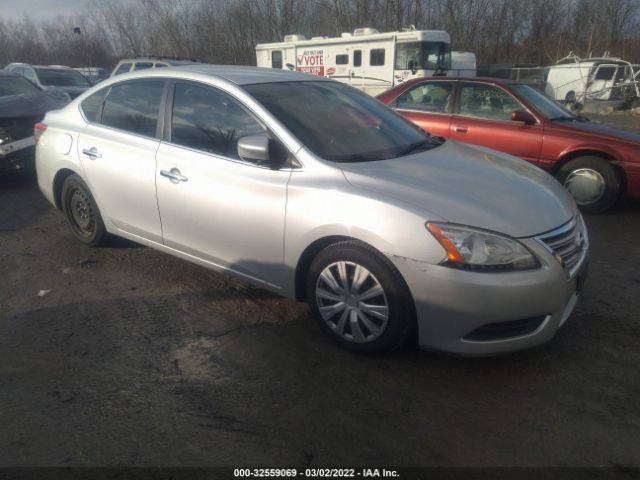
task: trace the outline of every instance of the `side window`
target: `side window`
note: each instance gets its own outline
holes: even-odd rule
[[[168,65],[164,63],[156,63],[154,64],[155,68],[169,67],[168,66]]]
[[[119,66],[114,75],[117,75],[129,72],[131,67],[131,63],[124,63]]]
[[[23,76],[24,76],[25,69],[22,67],[16,67],[11,70],[11,71],[16,74]]]
[[[34,83],[37,83],[37,78],[34,71],[33,70],[29,68],[25,68],[24,71],[23,75],[29,80]]]
[[[385,61],[385,49],[372,49],[370,52],[370,66],[380,66],[384,65]]]
[[[353,65],[354,67],[358,67],[362,65],[362,50],[354,50],[353,55]]]
[[[264,133],[262,126],[236,101],[226,94],[215,89],[191,84],[185,84],[177,83],[175,88],[171,126],[171,142],[180,145],[230,158],[239,159],[237,152],[237,142],[241,137]]]
[[[101,90],[90,96],[81,103],[81,109],[84,115],[89,122],[100,123],[100,119],[102,111],[103,103],[106,95],[109,89],[105,88]]]
[[[511,121],[511,112],[524,108],[510,94],[500,88],[490,85],[468,83],[463,85],[460,94],[460,103],[459,110],[461,115],[465,115],[495,120]]]
[[[140,70],[149,69],[153,68],[153,63],[151,62],[136,62],[134,66],[134,71]]]
[[[147,137],[155,137],[157,124],[164,85],[163,81],[132,81],[113,86],[104,103],[102,118],[102,124]]]
[[[613,78],[616,71],[616,66],[601,66],[597,68],[595,75],[595,80],[603,80],[607,81]]]
[[[272,68],[277,69],[282,69],[283,64],[283,60],[282,51],[278,50],[276,51],[272,51],[271,58],[272,64]]]
[[[348,58],[349,60],[348,54],[339,54],[341,55],[336,55],[335,61],[336,65],[344,65],[348,64]]]
[[[427,112],[444,113],[448,113],[450,110],[453,88],[453,83],[447,82],[434,82],[432,83],[423,83],[409,90],[401,95],[397,100],[396,107],[400,109],[418,110]]]

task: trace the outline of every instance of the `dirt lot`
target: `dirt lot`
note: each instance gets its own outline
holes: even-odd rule
[[[530,351],[490,359],[462,359],[410,350],[382,359],[365,358],[342,351],[324,337],[306,307],[146,248],[123,242],[101,249],[84,248],[72,239],[61,214],[49,206],[33,182],[3,178],[0,187],[0,465],[223,465],[234,466],[473,465],[640,466],[640,203],[625,203],[606,215],[586,217],[592,240],[592,263],[585,294],[574,315],[551,343]],[[39,290],[51,290],[40,298]]]

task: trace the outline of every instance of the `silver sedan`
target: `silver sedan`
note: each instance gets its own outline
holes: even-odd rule
[[[587,230],[572,198],[551,176],[521,160],[490,150],[430,136],[370,97],[343,84],[310,75],[254,68],[199,65],[140,72],[119,76],[99,84],[61,110],[50,112],[36,128],[38,185],[48,200],[64,213],[75,237],[84,244],[99,245],[115,234],[210,268],[229,273],[286,297],[308,302],[322,329],[341,346],[357,352],[375,354],[390,352],[414,338],[421,347],[468,355],[487,355],[530,347],[549,340],[570,315],[576,303],[588,261]]]

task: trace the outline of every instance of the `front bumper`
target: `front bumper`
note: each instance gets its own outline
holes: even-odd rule
[[[479,273],[422,263],[410,259],[390,256],[389,258],[403,275],[413,296],[417,316],[419,344],[421,348],[471,356],[499,354],[532,347],[550,340],[571,314],[578,298],[578,289],[586,273],[588,262],[588,250],[584,251],[577,266],[570,274],[547,249],[535,239],[524,239],[523,243],[535,253],[541,262],[541,268],[526,271],[498,273]],[[508,334],[509,327],[493,338],[487,334],[496,325],[519,325],[523,323],[536,327],[525,333]],[[475,333],[483,329],[487,329],[482,336]]]

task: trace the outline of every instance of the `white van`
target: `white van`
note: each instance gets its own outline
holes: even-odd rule
[[[582,59],[574,55],[570,55],[556,64],[548,68],[548,74],[546,83],[545,92],[548,96],[562,102],[569,103],[582,103],[586,100],[617,100],[633,94],[638,95],[638,87],[634,80],[634,73],[632,65],[627,62],[617,58],[609,57]]]
[[[283,42],[256,45],[257,66],[297,71],[335,79],[351,85],[373,95],[381,92],[411,78],[429,76],[436,74],[447,74],[451,67],[451,53],[450,36],[446,31],[408,29],[404,31],[382,33],[372,28],[359,28],[352,33],[344,33],[337,38],[317,37],[307,39],[302,35],[286,35]]]

